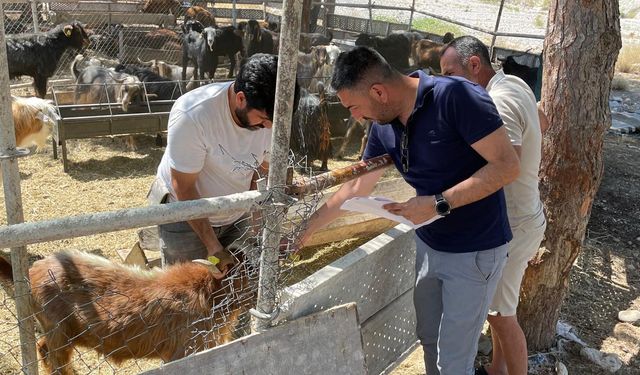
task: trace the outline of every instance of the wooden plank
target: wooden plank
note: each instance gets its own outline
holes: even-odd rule
[[[380,233],[387,229],[393,227],[396,223],[390,220],[382,219],[375,215],[355,212],[349,212],[335,220],[324,228],[316,232],[308,241],[307,246],[313,246],[374,233]],[[405,201],[415,196],[415,189],[406,183],[403,178],[395,178],[377,183],[371,196],[383,196],[399,202]],[[327,191],[319,202],[318,207],[331,197],[339,187]],[[303,208],[294,206],[290,210],[290,212],[295,212]],[[367,228],[367,223],[371,224],[371,229]]]
[[[145,48],[125,45],[123,47],[123,56],[122,60],[126,63],[133,63],[138,64],[138,58],[143,61],[147,61],[156,59],[164,61],[171,64],[182,65],[182,52],[181,50]]]
[[[413,303],[413,287],[362,324],[362,337],[366,363],[370,374],[380,374],[398,359],[402,354],[415,345],[417,339],[415,331],[416,323],[415,311]]]
[[[401,224],[378,236],[345,256],[327,266],[300,282],[284,289],[282,296],[283,305],[279,319],[293,319],[348,302],[357,302],[359,315],[362,321],[366,320],[392,301],[413,287],[414,280],[415,247],[414,232],[408,225]]]
[[[136,13],[111,13],[107,12],[99,13],[67,11],[57,11],[51,22],[56,24],[76,20],[84,23],[91,27],[107,24],[119,24],[158,25],[163,24],[166,26],[176,26],[176,17],[172,15],[168,14]]]
[[[307,241],[306,246],[314,246],[326,244],[351,238],[359,238],[371,236],[382,233],[394,227],[397,223],[388,219],[380,218],[370,220],[360,221],[348,225],[321,229],[318,231]]]
[[[186,375],[207,374],[263,374],[267,375],[296,374],[367,374],[365,366],[357,313],[355,304],[347,304],[316,314],[304,317],[273,328],[261,333],[256,333],[219,347],[208,350],[143,373],[147,375],[174,374]]]

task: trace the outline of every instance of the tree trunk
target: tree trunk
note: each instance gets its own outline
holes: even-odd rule
[[[553,345],[561,305],[567,290],[571,268],[581,249],[594,198],[600,184],[603,173],[602,149],[604,133],[611,124],[609,96],[614,67],[621,44],[618,0],[587,1],[551,0],[549,18],[544,46],[544,81],[542,89],[542,103],[551,125],[544,138],[540,178],[540,187],[548,223],[544,242],[537,258],[530,263],[523,281],[518,317],[531,350],[543,350]]]

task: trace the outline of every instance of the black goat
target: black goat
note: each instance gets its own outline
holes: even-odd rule
[[[514,56],[510,55],[505,58],[498,58],[498,60],[502,62],[502,66],[504,73],[516,76],[522,79],[530,88],[534,93],[538,77],[538,68],[533,68],[526,65],[520,64],[516,62]]]
[[[290,146],[295,155],[306,157],[307,164],[311,166],[314,160],[321,160],[321,166],[320,170],[327,171],[327,162],[332,152],[330,125],[328,114],[328,104],[326,100],[325,91],[323,85],[318,85],[320,94],[317,96],[302,89],[300,98],[297,109],[293,114]]]
[[[177,83],[163,77],[149,69],[140,67],[135,65],[129,65],[121,64],[115,67],[115,71],[125,73],[136,77],[143,83],[146,88],[146,93],[149,94],[149,99],[162,100],[168,100],[177,99],[181,94],[179,86]]]
[[[247,58],[257,53],[264,53],[271,54],[275,53],[272,35],[269,31],[262,28],[257,21],[252,19],[247,22],[244,34],[244,46],[247,52]]]
[[[208,27],[204,29],[203,34],[206,40],[205,48],[208,49],[208,53],[213,53],[212,67],[207,66],[204,70],[208,73],[210,79],[213,79],[218,63],[218,56],[222,56],[226,55],[229,59],[230,63],[229,71],[227,77],[229,78],[233,77],[236,63],[235,54],[240,53],[242,59],[245,55],[242,38],[237,34],[235,29],[232,25],[227,27],[219,28]]]
[[[311,47],[321,45],[329,45],[333,38],[333,34],[329,31],[327,31],[328,36],[321,33],[300,33],[299,50],[303,52],[308,53],[311,51]]]
[[[33,86],[38,97],[44,98],[47,90],[47,81],[55,72],[62,54],[69,48],[79,50],[89,45],[89,37],[80,22],[75,21],[69,24],[61,24],[46,33],[36,33],[32,34],[7,36],[6,42],[8,66],[10,78],[26,75],[34,78]]]
[[[391,34],[384,38],[363,33],[359,34],[355,42],[355,46],[367,46],[372,48],[381,54],[390,65],[401,72],[407,71],[409,67],[409,57],[411,53],[411,42],[404,34]]]
[[[193,75],[194,79],[204,79],[204,71],[210,72],[212,68],[215,60],[217,66],[217,57],[214,56],[213,52],[208,49],[203,33],[205,28],[201,22],[194,20],[189,20],[183,25],[182,62],[182,80],[187,80],[187,72],[188,64],[191,60],[194,66]],[[209,77],[213,80],[214,76]]]

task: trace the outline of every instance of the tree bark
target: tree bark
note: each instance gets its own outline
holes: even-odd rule
[[[571,268],[581,249],[594,198],[600,184],[603,173],[602,153],[604,133],[611,124],[609,96],[614,67],[621,44],[618,0],[587,1],[551,0],[544,48],[542,104],[551,125],[543,140],[543,156],[540,173],[540,188],[548,224],[543,244],[537,257],[530,264],[523,280],[518,316],[531,350],[543,350],[553,345],[561,305],[567,290]]]

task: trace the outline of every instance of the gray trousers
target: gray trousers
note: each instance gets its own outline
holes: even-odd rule
[[[163,267],[175,263],[207,258],[207,249],[187,221],[159,225],[158,229],[160,240],[161,258]],[[218,227],[212,227],[221,245],[232,252],[243,247],[248,239],[249,221],[248,217],[243,217],[234,223]]]
[[[504,266],[507,258],[508,244],[493,249],[464,253],[448,253],[434,250],[416,236],[416,282],[414,292],[414,302],[417,319],[417,335],[423,347],[427,375],[473,375],[479,336]]]

